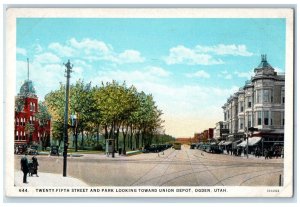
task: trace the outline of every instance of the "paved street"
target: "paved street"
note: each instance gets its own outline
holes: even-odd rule
[[[283,174],[283,159],[273,159],[267,160],[260,158],[249,157],[249,159],[227,155],[219,154],[210,154],[196,149],[192,150],[187,146],[183,146],[181,150],[168,149],[163,153],[153,153],[141,154],[127,157],[123,156],[112,158],[108,158],[104,155],[93,154],[85,155],[81,157],[68,157],[68,168],[67,172],[69,177],[77,178],[85,183],[77,182],[78,186],[82,185],[97,186],[274,186],[279,185],[279,176]],[[42,185],[47,187],[47,182],[51,186],[62,179],[63,157],[45,156],[38,156],[39,164],[39,171],[47,173],[56,173],[51,176],[45,178]],[[19,166],[20,156],[15,156],[15,169],[20,170]],[[21,180],[20,172],[15,171],[15,180]],[[40,179],[43,179],[44,174],[40,174]]]

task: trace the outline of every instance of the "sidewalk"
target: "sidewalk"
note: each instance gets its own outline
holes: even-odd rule
[[[41,172],[38,173],[39,177],[36,177],[36,175],[32,176],[27,176],[27,184],[23,183],[23,172],[21,171],[15,171],[14,176],[15,174],[14,180],[15,186],[20,187],[88,187],[88,185],[82,181],[78,179],[68,176],[69,177],[64,177],[60,174],[45,173]]]

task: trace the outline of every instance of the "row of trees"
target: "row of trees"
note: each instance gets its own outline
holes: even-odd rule
[[[162,111],[158,109],[152,95],[140,92],[133,86],[128,87],[125,83],[121,84],[115,81],[101,84],[101,86],[92,87],[90,82],[87,84],[79,79],[76,83],[70,86],[70,97],[69,108],[70,114],[76,115],[76,122],[73,129],[76,138],[81,132],[83,141],[83,134],[87,137],[95,135],[97,144],[99,144],[100,133],[107,139],[115,139],[117,149],[122,147],[124,151],[128,148],[130,149],[139,148],[157,142],[163,131],[163,120],[161,119]],[[52,117],[52,132],[53,138],[62,141],[63,135],[64,112],[65,96],[65,85],[61,84],[59,89],[51,92],[45,96],[45,103]],[[75,138],[75,148],[77,149],[78,142]],[[123,146],[118,146],[120,142]]]

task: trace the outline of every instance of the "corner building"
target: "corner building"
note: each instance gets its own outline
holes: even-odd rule
[[[46,126],[40,126],[39,120],[35,117],[38,112],[38,98],[35,91],[32,81],[28,79],[24,81],[23,85],[22,85],[18,94],[15,98],[15,146],[22,145],[27,145],[25,146],[34,145],[41,145],[42,143],[41,137],[47,137],[46,143],[50,144],[50,128],[51,120],[49,119],[46,124]]]
[[[271,147],[277,144],[283,145],[284,139],[284,116],[285,94],[285,74],[278,74],[274,69],[267,61],[266,55],[261,55],[261,63],[254,69],[255,75],[248,81],[246,81],[244,86],[240,88],[238,92],[237,92],[227,99],[227,102],[223,105],[224,117],[224,126],[229,130],[229,134],[226,140],[233,143],[244,139],[249,127],[253,127],[258,128],[258,131],[254,132],[253,136],[256,140],[249,138],[249,147],[253,146],[257,146],[261,148]]]

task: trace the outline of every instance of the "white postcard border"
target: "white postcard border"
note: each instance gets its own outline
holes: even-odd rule
[[[124,9],[120,8],[97,8],[93,9],[69,8],[8,8],[6,15],[6,66],[4,76],[6,82],[5,99],[4,107],[5,111],[5,159],[5,187],[7,196],[30,197],[124,197],[291,197],[293,194],[293,151],[294,101],[294,80],[293,76],[294,62],[294,38],[294,18],[292,9],[252,9],[246,8],[236,9],[207,9],[201,8],[187,9],[177,8],[173,9],[161,8],[137,8]],[[35,191],[38,188],[28,187],[28,193],[19,192],[20,187],[14,187],[14,154],[13,150],[14,146],[14,106],[16,67],[16,19],[21,17],[68,18],[162,18],[286,18],[286,66],[285,89],[286,97],[285,118],[286,122],[285,129],[285,138],[284,143],[285,147],[284,170],[284,186],[280,187],[224,187],[228,193],[222,193],[218,192],[212,193],[157,193],[143,193],[139,192],[133,193],[84,193],[60,192],[62,188],[52,188],[56,192],[46,193],[39,193]],[[145,187],[92,187],[87,189],[132,189],[160,189],[161,187]],[[181,189],[186,188],[197,189],[209,189],[213,190],[221,187],[195,187],[184,186],[180,187],[168,187],[171,189]],[[267,189],[274,189],[280,189],[280,193],[272,192],[267,192]],[[63,188],[71,190],[74,188]]]

